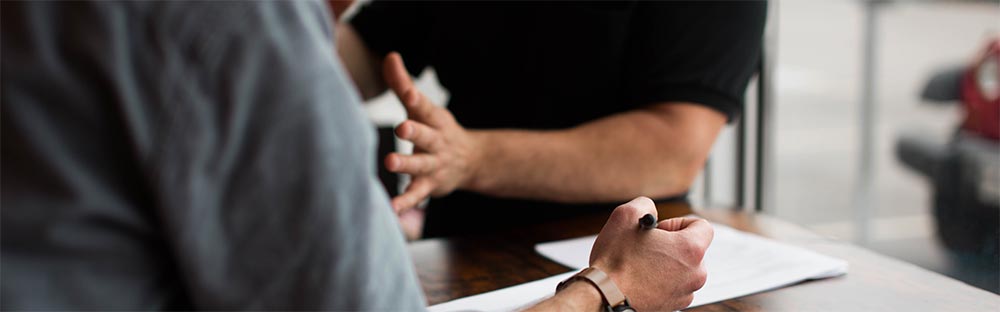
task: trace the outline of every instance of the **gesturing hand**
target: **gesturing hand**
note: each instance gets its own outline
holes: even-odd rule
[[[411,174],[411,183],[404,192],[393,199],[391,204],[397,213],[415,206],[429,195],[438,196],[448,194],[466,182],[473,173],[479,150],[473,137],[457,122],[449,111],[435,105],[416,89],[405,68],[401,56],[394,52],[386,56],[383,66],[383,75],[386,82],[402,103],[406,110],[408,119],[396,127],[395,132],[397,136],[414,144],[414,152],[412,156],[392,152],[385,158],[385,166],[390,172]]]
[[[601,269],[609,275],[638,311],[672,311],[685,308],[693,301],[693,292],[701,288],[706,281],[707,273],[702,265],[702,259],[713,237],[711,225],[705,220],[693,218],[674,218],[659,222],[657,229],[643,230],[638,227],[638,220],[646,213],[657,214],[654,203],[646,197],[640,197],[616,208],[595,241],[590,258],[591,266]]]

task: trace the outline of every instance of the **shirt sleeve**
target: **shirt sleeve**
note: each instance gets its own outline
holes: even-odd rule
[[[762,35],[766,17],[766,1],[701,1],[679,2],[640,1],[636,3],[635,14],[630,26],[630,35],[625,59],[627,95],[628,104],[638,106],[671,101],[692,102],[710,107],[726,115],[730,121],[738,116],[743,105],[745,89],[758,64],[762,42]]]
[[[180,271],[179,278],[196,310],[365,310],[398,311],[423,310],[425,303],[388,198],[375,177],[374,133],[334,53],[327,15],[322,4],[296,1],[183,4],[197,7],[168,27],[169,37],[183,39],[163,41],[164,51],[182,51],[179,62],[168,56],[163,76],[175,78],[160,106],[163,130],[155,139],[147,168],[154,177],[154,193],[158,195],[156,210]],[[171,46],[175,41],[188,42],[182,47]]]
[[[429,34],[434,22],[427,11],[432,9],[430,4],[417,1],[382,1],[376,0],[364,4],[355,16],[349,21],[369,49],[378,55],[383,56],[393,51],[398,52],[403,56],[407,70],[413,76],[419,75],[430,63],[428,50]]]

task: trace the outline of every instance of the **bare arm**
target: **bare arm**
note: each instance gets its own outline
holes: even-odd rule
[[[367,47],[354,28],[348,23],[338,23],[336,27],[335,43],[337,51],[363,99],[368,100],[377,96],[387,90],[387,86],[383,79],[380,69],[382,66],[381,58],[377,56]]]
[[[583,312],[590,311],[601,311],[603,302],[600,294],[595,287],[583,282],[574,282],[565,289],[555,294],[554,296],[547,299],[526,310],[527,311],[579,311]]]
[[[415,155],[389,154],[385,166],[391,171],[410,174],[415,178],[406,191],[392,201],[397,210],[411,208],[428,195],[444,195],[456,189],[465,189],[497,196],[527,198],[566,202],[620,201],[640,195],[662,197],[679,194],[687,189],[701,167],[726,120],[723,114],[701,105],[690,103],[661,103],[595,120],[570,129],[546,131],[506,130],[465,130],[448,111],[432,104],[414,88],[398,54],[392,53],[386,58],[383,76],[404,105],[409,119],[396,128],[397,136],[415,143]]]
[[[475,174],[462,188],[497,196],[529,198],[566,202],[597,202],[618,201],[642,195],[657,197],[673,196],[686,191],[701,168],[719,132],[725,123],[724,115],[704,106],[690,103],[661,103],[599,119],[567,130],[545,132],[510,130],[468,131],[481,144],[483,152],[489,158],[479,160],[474,166]]]

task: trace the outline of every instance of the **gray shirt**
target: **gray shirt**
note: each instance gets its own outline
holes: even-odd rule
[[[361,111],[360,102],[335,54],[326,6],[313,2],[19,2],[2,4],[2,200],[1,308],[63,310],[215,309],[422,310],[425,303],[386,194],[376,181],[373,130]]]

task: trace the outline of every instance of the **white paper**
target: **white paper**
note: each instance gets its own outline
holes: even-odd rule
[[[513,311],[522,310],[552,295],[558,283],[576,273],[576,271],[569,272],[534,281],[477,295],[462,298],[428,307],[429,311],[436,312],[481,311],[485,312],[500,311]]]
[[[801,281],[838,276],[847,273],[848,262],[802,248],[781,243],[722,225],[712,223],[715,230],[714,240],[705,254],[704,264],[708,272],[708,278],[704,287],[696,292],[691,307],[712,303],[793,284]],[[559,281],[573,275],[574,271],[532,282],[455,300],[429,307],[430,311],[438,312],[449,311],[511,311],[526,307],[551,295]],[[536,245],[536,250],[544,256],[572,268],[581,269],[588,266],[590,251],[596,235]]]

